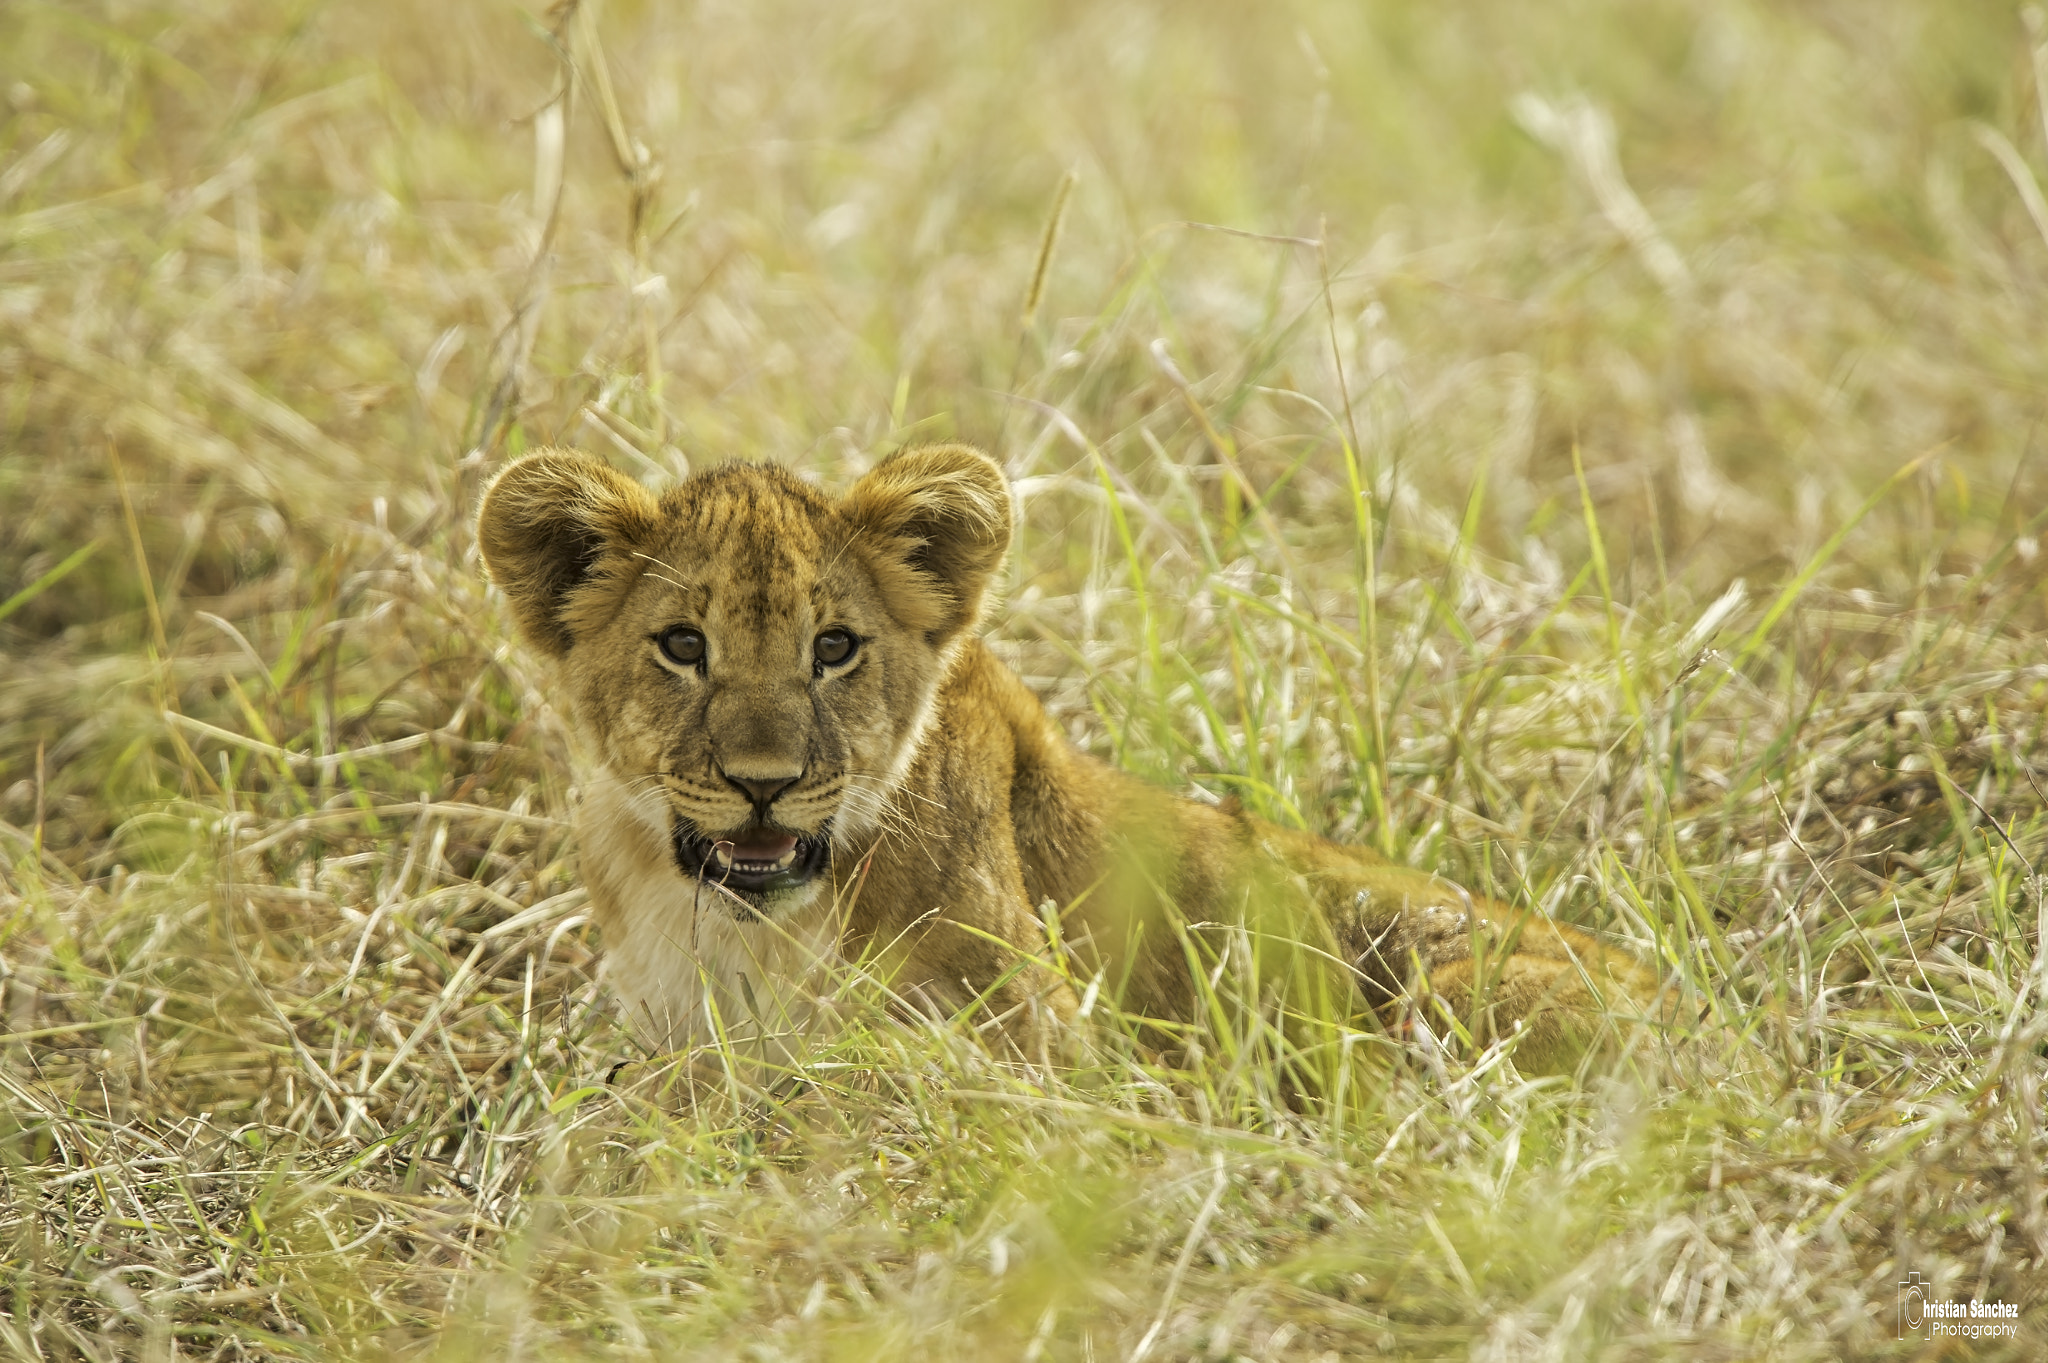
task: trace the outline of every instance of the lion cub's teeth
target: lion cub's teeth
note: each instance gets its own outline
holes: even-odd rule
[[[791,867],[796,859],[797,852],[794,848],[772,859],[734,858],[732,844],[715,842],[712,847],[713,859],[716,868],[722,871],[730,871],[736,868],[751,874],[763,874],[785,870]]]

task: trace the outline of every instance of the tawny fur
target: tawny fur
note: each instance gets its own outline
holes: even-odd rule
[[[1231,929],[1250,928],[1270,971],[1330,987],[1390,1020],[1425,996],[1425,1016],[1461,1019],[1480,1040],[1521,1030],[1520,1057],[1539,1066],[1569,1063],[1612,1015],[1638,1016],[1657,991],[1649,971],[1584,934],[1348,847],[1151,788],[1072,747],[1027,688],[971,634],[1010,539],[1009,489],[995,463],[965,447],[940,445],[889,458],[837,500],[774,466],[723,465],[656,497],[596,459],[548,450],[508,465],[486,494],[478,522],[481,551],[528,644],[553,659],[581,747],[580,859],[615,986],[649,1047],[670,1052],[720,1035],[754,1052],[782,1053],[811,1026],[821,963],[867,958],[905,999],[943,1011],[980,998],[1021,1043],[1077,1008],[1072,988],[1049,969],[1048,905],[1069,956],[1133,1014],[1190,1021],[1198,1004],[1193,963],[1213,958]],[[801,888],[745,898],[678,865],[677,827],[715,836],[767,822],[794,835],[830,835],[830,872]],[[709,653],[700,671],[664,659],[656,639],[676,624],[703,631]],[[837,627],[861,640],[854,663],[831,671],[813,662],[813,639]],[[764,814],[737,785],[753,778],[792,779]]]

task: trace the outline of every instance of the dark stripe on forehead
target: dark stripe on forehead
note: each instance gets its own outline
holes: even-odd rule
[[[822,552],[821,526],[832,514],[831,503],[809,485],[783,469],[770,465],[726,464],[693,476],[664,496],[664,510],[684,524],[698,542],[690,546],[695,569],[713,584],[707,596],[717,598],[734,625],[763,631],[804,612]]]
[[[786,469],[774,464],[731,462],[697,472],[666,493],[662,499],[664,510],[672,514],[723,495],[756,501],[780,500],[813,515],[829,514],[831,502],[811,484]]]

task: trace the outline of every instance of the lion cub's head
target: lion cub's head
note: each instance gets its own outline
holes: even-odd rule
[[[478,539],[488,573],[506,594],[525,642],[555,660],[589,756],[631,792],[630,807],[672,841],[679,872],[724,887],[752,910],[790,910],[813,899],[833,850],[871,833],[910,763],[955,642],[977,620],[986,586],[1010,543],[1008,484],[993,461],[963,446],[935,446],[895,454],[835,500],[777,466],[730,464],[696,474],[658,497],[599,461],[570,451],[546,450],[508,465],[487,490],[479,514]]]

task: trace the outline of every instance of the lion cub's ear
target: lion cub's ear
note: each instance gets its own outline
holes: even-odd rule
[[[574,451],[546,450],[508,464],[487,489],[478,513],[477,536],[486,571],[506,594],[523,638],[541,653],[559,657],[572,647],[578,625],[601,619],[634,577],[633,547],[649,538],[658,517],[657,502],[642,487],[602,462]]]
[[[978,451],[959,444],[906,449],[884,460],[851,488],[840,505],[892,614],[906,627],[924,632],[935,645],[971,626],[978,619],[986,586],[1007,551],[1011,536],[1010,490],[1000,466]]]

